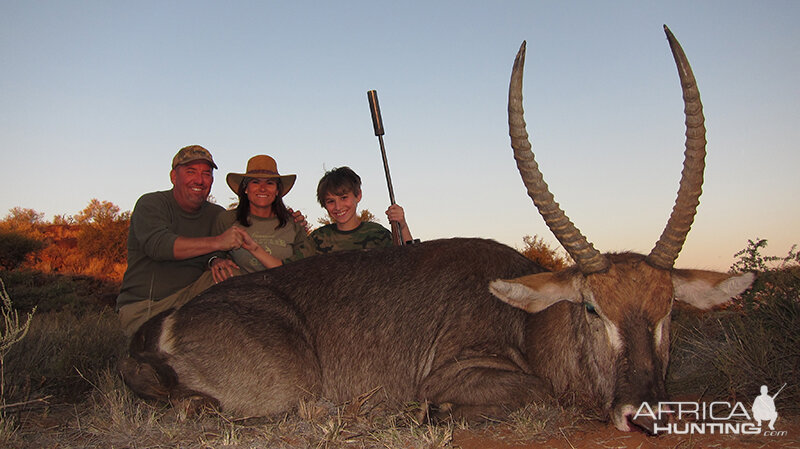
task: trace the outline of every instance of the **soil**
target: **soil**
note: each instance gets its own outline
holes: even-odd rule
[[[558,431],[559,435],[547,438],[515,433],[507,424],[499,423],[466,429],[458,428],[453,431],[452,440],[442,446],[436,445],[431,447],[449,447],[461,449],[632,449],[756,449],[800,449],[800,416],[780,416],[774,428],[779,434],[774,436],[756,435],[669,435],[649,436],[640,432],[621,432],[608,423],[597,421],[584,421]],[[69,447],[84,447],[74,439],[78,435],[91,436],[91,432],[73,428],[75,409],[65,405],[50,408],[45,412],[33,412],[24,414],[18,433],[24,442],[20,445],[11,444],[10,448]],[[118,443],[125,440],[125,435],[115,435],[110,440]],[[88,447],[104,447],[106,444],[89,444]],[[222,447],[212,444],[203,447]],[[121,447],[136,447],[137,443],[130,446],[124,445]],[[165,447],[157,444],[148,447]],[[303,447],[299,442],[297,447]]]
[[[604,448],[623,449],[632,448],[643,449],[738,448],[800,448],[800,417],[781,418],[775,425],[776,432],[786,432],[776,436],[752,435],[667,435],[651,436],[638,432],[619,432],[613,425],[600,422],[589,422],[560,436],[543,441],[514,441],[497,428],[478,430],[458,430],[454,432],[452,446],[461,449],[529,449],[550,448],[557,449]]]

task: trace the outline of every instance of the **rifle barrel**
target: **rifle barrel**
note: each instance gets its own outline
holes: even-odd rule
[[[370,106],[370,110],[373,123],[374,132],[376,136],[383,136],[385,133],[381,116],[380,108],[379,104],[376,90],[371,90],[367,92],[368,99]]]
[[[378,137],[389,195],[391,205],[396,204],[386,152],[383,137],[385,133],[384,129],[376,90],[370,90],[367,93],[373,125],[375,135]],[[396,246],[403,246],[403,241],[398,222],[391,222],[393,240]]]
[[[784,383],[784,385],[772,396],[773,400],[784,388],[787,384],[788,383]]]

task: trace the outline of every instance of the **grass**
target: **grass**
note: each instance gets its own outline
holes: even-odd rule
[[[186,447],[276,447],[280,448],[401,447],[449,448],[455,431],[466,428],[465,424],[451,422],[438,425],[416,422],[416,409],[388,412],[379,408],[364,410],[359,399],[338,406],[322,401],[302,405],[296,413],[275,419],[254,419],[236,420],[215,411],[206,411],[199,416],[187,418],[169,406],[150,403],[137,398],[124,386],[116,372],[116,363],[125,352],[125,337],[119,329],[116,313],[87,291],[82,279],[65,278],[53,281],[51,290],[42,295],[51,306],[48,311],[34,316],[27,336],[12,348],[8,356],[9,379],[7,397],[14,402],[25,402],[27,406],[11,409],[16,424],[0,435],[0,446],[15,447],[104,448],[115,447],[159,448]],[[569,410],[532,406],[515,413],[508,423],[520,434],[555,435],[573,422]],[[45,287],[44,279],[54,279],[37,273],[14,273],[15,291],[29,296]],[[0,279],[8,274],[0,272]]]
[[[94,314],[104,307],[113,307],[119,288],[118,284],[86,276],[61,275],[30,270],[18,270],[8,271],[0,270],[0,277],[5,282],[9,295],[13,298],[14,308],[29,313],[35,306],[40,313],[51,312],[70,312],[75,315]]]
[[[459,432],[478,432],[508,444],[539,442],[555,438],[566,438],[599,417],[574,408],[551,404],[530,404],[499,423],[468,427],[459,421],[433,425],[415,421],[415,411],[364,410],[357,399],[347,404],[331,404],[324,401],[302,404],[296,413],[271,419],[237,419],[209,410],[189,419],[171,407],[150,403],[137,398],[121,383],[114,366],[125,351],[125,339],[117,323],[117,316],[102,297],[109,294],[105,285],[81,278],[52,278],[40,274],[0,271],[0,278],[7,279],[11,296],[31,297],[38,294],[47,299],[48,311],[35,313],[27,336],[12,347],[5,360],[6,378],[5,402],[22,405],[5,409],[7,418],[0,427],[0,447],[117,448],[238,448],[265,447],[288,448],[370,448],[374,447],[449,448]],[[800,414],[800,392],[795,382],[800,376],[800,299],[800,268],[794,265],[762,273],[754,289],[727,309],[701,314],[680,308],[674,312],[672,362],[668,375],[668,388],[673,395],[702,396],[703,400],[736,400],[749,405],[763,383],[769,385],[771,393],[786,381],[787,387],[775,401],[782,414]],[[25,308],[36,302],[22,301]]]
[[[674,311],[673,348],[667,386],[672,394],[703,395],[709,398],[724,398],[749,404],[759,393],[760,385],[767,385],[772,395],[784,382],[788,386],[776,399],[776,407],[783,412],[800,413],[800,390],[796,384],[800,374],[800,299],[797,292],[800,287],[800,267],[795,266],[768,271],[762,274],[754,287],[725,310],[703,314],[688,310]]]

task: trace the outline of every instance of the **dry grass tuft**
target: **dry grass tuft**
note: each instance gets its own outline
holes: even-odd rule
[[[771,392],[787,382],[787,388],[776,399],[776,406],[786,413],[797,413],[800,409],[800,389],[796,388],[796,380],[800,377],[800,304],[800,268],[792,267],[763,273],[755,286],[728,309],[702,315],[689,311],[681,311],[675,314],[673,330],[673,348],[667,386],[673,395],[701,396],[710,399],[727,399],[749,403],[759,392],[761,385],[768,385]]]

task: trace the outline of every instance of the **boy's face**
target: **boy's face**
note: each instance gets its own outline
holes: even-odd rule
[[[328,193],[325,197],[325,208],[336,225],[338,230],[347,231],[355,229],[360,223],[357,212],[357,207],[362,197],[361,192],[355,194],[351,191],[346,191],[338,194]]]

